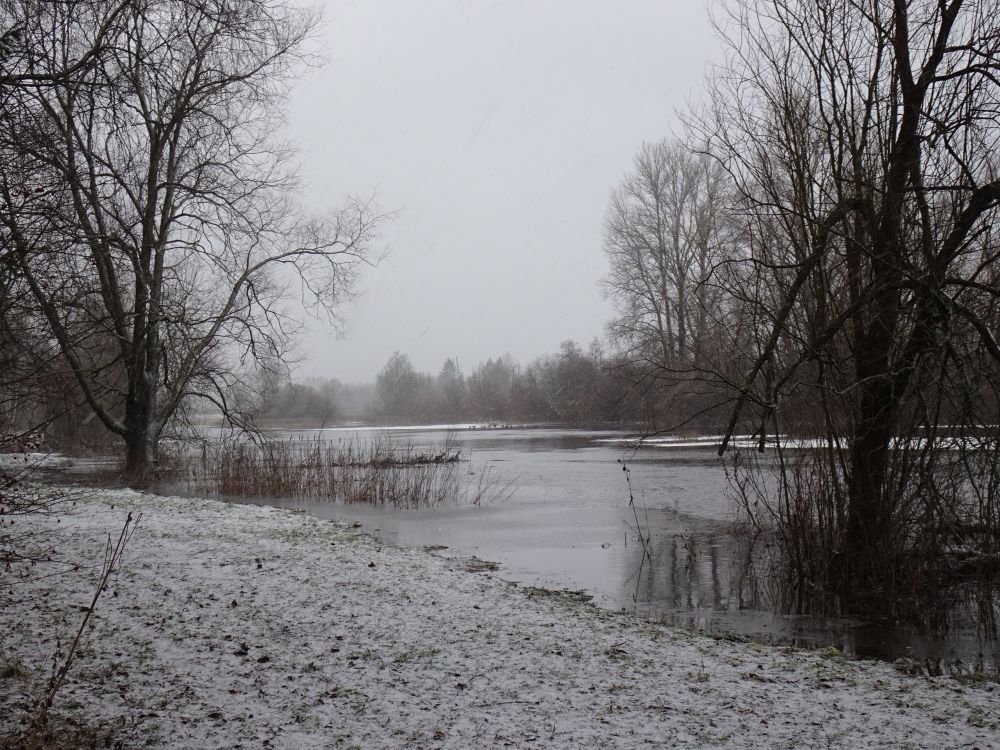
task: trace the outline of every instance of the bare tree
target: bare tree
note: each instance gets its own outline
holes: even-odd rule
[[[825,449],[808,454],[809,471],[781,472],[774,514],[823,536],[824,559],[802,562],[801,549],[786,549],[799,562],[797,586],[835,596],[839,605],[853,611],[892,607],[920,577],[936,579],[946,565],[957,571],[946,545],[965,529],[996,528],[996,429],[981,426],[996,423],[998,297],[996,221],[1000,204],[1000,119],[1000,5],[988,0],[757,0],[732,4],[720,27],[729,42],[728,61],[715,75],[708,106],[692,123],[737,184],[751,255],[734,276],[733,296],[743,308],[748,348],[724,451],[739,417],[754,406],[763,431],[782,432],[790,423],[822,435]],[[978,536],[983,554],[997,553],[992,532]]]
[[[280,361],[296,326],[284,304],[292,291],[332,316],[368,253],[380,219],[371,202],[355,202],[325,221],[303,217],[290,195],[296,184],[291,152],[275,139],[289,82],[303,57],[303,45],[317,20],[312,13],[267,0],[134,0],[49,3],[44,20],[45,33],[12,75],[46,77],[45,86],[20,86],[2,100],[0,149],[6,168],[0,178],[0,222],[13,263],[85,401],[108,430],[124,439],[128,473],[145,474],[156,460],[159,436],[192,396],[207,398],[238,422],[231,398],[259,362]],[[87,42],[99,34],[105,42],[96,50]]]
[[[709,280],[720,254],[724,192],[727,176],[718,163],[708,157],[692,153],[680,144],[666,140],[655,143],[643,143],[635,157],[634,168],[611,193],[604,229],[604,248],[611,268],[604,284],[606,294],[617,304],[618,314],[610,325],[612,335],[638,357],[664,370],[679,370],[690,366],[708,337],[709,319],[718,296]]]
[[[726,214],[730,198],[727,174],[717,161],[668,138],[656,143],[643,143],[636,155],[632,171],[612,190],[604,224],[604,249],[609,261],[609,272],[604,281],[605,294],[615,303],[617,314],[607,327],[634,386],[659,407],[652,413],[654,423],[658,413],[665,412],[671,426],[678,426],[705,409],[718,397],[703,397],[705,379],[692,376],[716,371],[723,329],[719,327],[724,310],[717,275],[723,255],[737,252],[732,239],[732,225]]]
[[[59,5],[41,0],[6,0],[0,3],[0,108],[31,89],[48,87],[82,73],[105,47],[132,0],[105,3],[100,9],[90,0],[64,0]],[[15,442],[29,437],[36,429],[44,429],[52,420],[66,415],[66,408],[59,406],[68,384],[56,361],[45,331],[40,327],[25,301],[28,295],[17,267],[9,238],[0,230],[0,425]],[[38,64],[53,41],[49,24],[54,13],[71,7],[80,19],[95,11],[88,23],[89,31],[65,66]],[[5,161],[0,166],[1,170],[17,172],[21,164]],[[37,181],[33,189],[41,190]]]

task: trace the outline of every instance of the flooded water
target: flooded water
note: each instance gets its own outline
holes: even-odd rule
[[[630,448],[626,433],[584,430],[399,428],[369,430],[340,429],[271,432],[272,437],[284,440],[322,440],[356,444],[377,436],[421,451],[448,447],[462,452],[461,470],[471,496],[481,487],[493,488],[502,499],[492,503],[420,510],[404,510],[284,498],[226,498],[234,501],[299,509],[316,516],[355,523],[386,543],[400,546],[442,548],[440,554],[477,557],[500,564],[497,576],[524,584],[583,592],[601,606],[674,624],[764,641],[814,647],[834,646],[851,655],[889,659],[908,657],[966,671],[978,664],[995,673],[1000,662],[1000,643],[977,632],[976,627],[955,627],[945,636],[855,621],[777,615],[752,598],[741,576],[741,544],[730,532],[732,514],[727,473],[710,440],[670,441]],[[65,479],[108,481],[106,461],[77,461],[58,470]],[[153,489],[168,493],[184,491],[173,482]],[[646,555],[640,536],[649,539]]]
[[[851,621],[782,616],[755,608],[740,579],[740,544],[728,531],[732,519],[727,474],[710,441],[668,442],[646,447],[630,448],[621,432],[543,429],[449,430],[430,428],[398,428],[383,432],[390,440],[422,449],[449,445],[469,459],[463,467],[471,487],[484,480],[495,487],[510,487],[504,501],[481,506],[410,510],[275,499],[272,504],[301,509],[317,516],[355,522],[388,544],[412,547],[448,547],[443,553],[477,557],[500,564],[499,576],[526,584],[585,592],[600,606],[633,612],[653,619],[769,641],[811,646],[833,646],[853,655],[893,659],[903,656],[964,665],[1000,663],[998,642],[981,637],[974,628],[954,630],[945,637]],[[366,432],[336,430],[275,432],[275,437],[344,441],[364,439]],[[649,556],[645,555],[639,534],[649,539]]]

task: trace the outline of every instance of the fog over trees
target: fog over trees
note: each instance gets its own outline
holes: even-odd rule
[[[585,349],[571,339],[563,342],[558,351],[522,365],[505,354],[477,364],[465,375],[456,358],[446,359],[437,375],[417,371],[406,353],[392,353],[373,384],[347,385],[332,379],[311,379],[301,382],[283,379],[262,392],[256,415],[270,422],[293,422],[312,425],[329,424],[331,419],[341,423],[400,424],[435,423],[525,424],[615,427],[647,424],[647,416],[656,410],[661,392],[643,385],[644,374],[622,357],[610,358],[596,339]]]

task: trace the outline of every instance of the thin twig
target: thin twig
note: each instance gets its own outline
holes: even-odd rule
[[[31,724],[30,735],[32,740],[36,739],[47,723],[48,715],[57,694],[64,685],[75,658],[81,639],[113,572],[119,565],[125,548],[141,518],[141,513],[134,521],[131,511],[127,517],[116,544],[112,547],[112,539],[110,533],[106,544],[105,558],[98,584],[90,604],[86,611],[65,659],[50,681],[46,696]]]

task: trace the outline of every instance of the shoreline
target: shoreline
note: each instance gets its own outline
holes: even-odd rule
[[[30,699],[45,688],[57,643],[71,640],[92,594],[108,533],[116,535],[129,512],[143,514],[119,573],[98,606],[80,653],[52,710],[53,722],[77,722],[112,734],[120,747],[232,748],[277,747],[537,747],[542,748],[668,746],[773,747],[986,747],[1000,744],[997,683],[904,675],[883,662],[848,660],[835,653],[720,639],[657,624],[504,581],[489,567],[419,549],[392,548],[345,525],[275,508],[192,498],[163,497],[125,490],[71,490],[81,496],[59,516],[17,519],[20,528],[50,534],[62,558],[81,567],[48,579],[39,568],[11,589],[22,603],[0,609],[0,675],[0,705],[0,741],[27,719]]]

